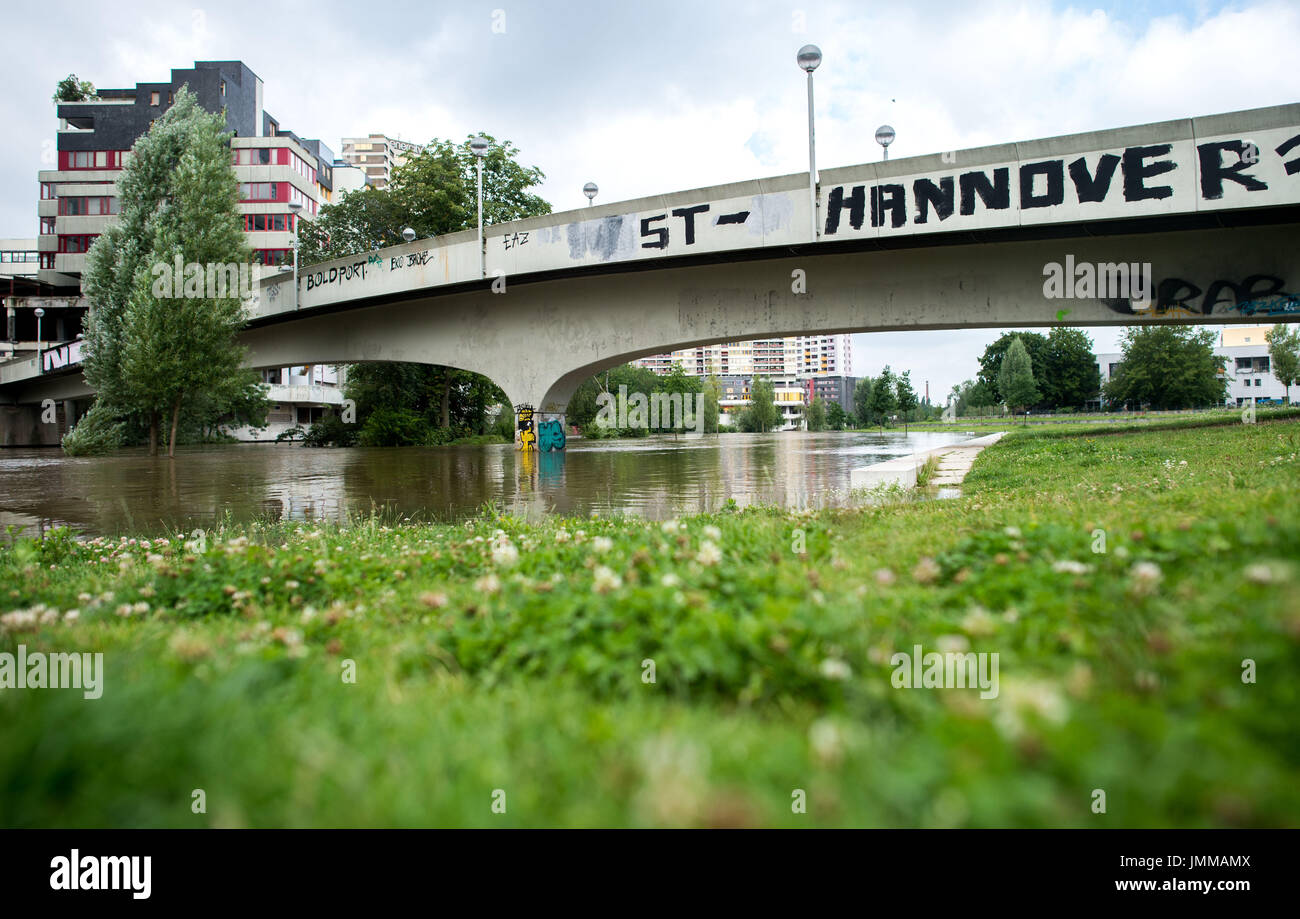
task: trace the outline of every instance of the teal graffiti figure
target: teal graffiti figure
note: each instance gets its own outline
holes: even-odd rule
[[[538,451],[543,452],[566,449],[566,437],[563,429],[563,425],[560,421],[552,419],[544,421],[538,426]]]

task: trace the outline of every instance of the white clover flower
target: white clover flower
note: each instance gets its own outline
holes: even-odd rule
[[[560,543],[568,543],[572,538],[568,531],[564,529],[559,529],[555,535],[555,542]]]
[[[1073,560],[1058,560],[1052,564],[1053,571],[1060,573],[1065,573],[1077,575],[1083,575],[1088,573],[1092,570],[1092,566]]]
[[[834,680],[847,680],[851,675],[851,669],[848,664],[840,660],[827,658],[821,662],[820,671],[823,677]]]
[[[500,582],[495,574],[489,574],[475,581],[475,590],[492,596],[500,591]]]
[[[37,623],[37,613],[33,610],[16,610],[0,616],[0,623],[7,631],[18,631],[34,627]]]
[[[621,587],[622,579],[606,566],[599,566],[594,570],[593,587],[594,592],[603,594],[608,593]]]
[[[713,566],[722,560],[722,554],[718,547],[712,542],[705,542],[701,546],[696,558],[699,563],[706,566]]]
[[[613,540],[603,536],[598,536],[592,540],[592,550],[598,554],[603,554],[609,551],[613,548]]]
[[[882,586],[889,586],[895,583],[896,579],[896,575],[889,568],[881,568],[875,572],[874,577],[877,583]]]
[[[516,564],[519,558],[519,553],[516,547],[508,541],[495,543],[492,553],[492,560],[494,564],[504,568],[509,568]]]
[[[1134,564],[1130,573],[1134,580],[1140,584],[1151,586],[1161,580],[1162,572],[1157,564],[1147,561],[1141,561]]]
[[[663,522],[661,526],[662,532],[669,534],[677,532],[680,525],[676,519],[671,519]]]
[[[681,585],[681,580],[679,576],[671,571],[663,575],[660,581],[661,585],[667,588],[673,588]]]
[[[1020,529],[1015,526],[1008,526],[1003,529],[1006,536],[1013,538],[1020,538],[1022,534]]]
[[[65,623],[69,623],[77,621],[80,617],[80,610],[75,608],[69,610],[64,613],[63,619]]]
[[[39,620],[41,624],[49,624],[58,621],[59,617],[59,611],[54,609],[45,609],[40,615]]]
[[[718,527],[711,525],[705,526],[703,532],[706,538],[715,541],[720,541],[722,537],[721,531]]]

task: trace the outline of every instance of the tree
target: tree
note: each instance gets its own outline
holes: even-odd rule
[[[815,397],[807,407],[805,413],[805,426],[807,431],[812,432],[826,431],[827,423],[827,411],[825,402],[819,397]]]
[[[420,238],[444,235],[477,226],[477,196],[476,159],[469,147],[469,139],[460,144],[435,138],[420,152],[395,169],[389,186],[384,191],[369,187],[344,194],[337,203],[323,208],[315,221],[303,221],[300,231],[300,254],[303,265],[368,251],[377,246],[401,244],[401,231],[409,225]],[[552,212],[550,204],[530,191],[546,177],[537,166],[525,167],[517,162],[519,150],[510,143],[484,135],[490,143],[483,164],[485,226]]]
[[[58,82],[52,101],[56,104],[60,102],[68,102],[85,101],[97,98],[96,90],[93,84],[89,81],[78,80],[75,74],[70,74]]]
[[[704,380],[702,395],[703,395],[704,431],[708,433],[717,433],[719,429],[720,401],[722,394],[722,387],[721,382],[716,376],[710,375]]]
[[[1030,358],[1032,368],[1043,368],[1046,364],[1046,354],[1048,339],[1041,334],[1030,332],[1015,333],[1009,332],[1004,334],[986,348],[980,360],[981,368],[976,379],[984,384],[992,391],[994,398],[993,404],[1007,401],[1005,395],[998,388],[1001,361],[1015,339],[1020,339]],[[1036,382],[1040,379],[1036,375]]]
[[[120,222],[104,232],[90,249],[83,287],[92,304],[85,337],[85,376],[110,414],[147,419],[151,454],[157,455],[161,423],[169,423],[168,455],[173,457],[183,409],[189,406],[207,414],[257,402],[262,386],[242,366],[246,354],[235,338],[246,320],[239,290],[212,289],[215,274],[206,267],[249,265],[251,254],[242,231],[238,185],[232,166],[224,115],[205,113],[184,86],[172,106],[133,147],[133,155],[117,185],[121,206]],[[174,265],[185,266],[181,277],[175,276]]]
[[[905,422],[911,419],[911,414],[918,406],[918,399],[910,381],[910,371],[905,371],[898,378],[895,385],[897,406]]]
[[[958,416],[965,416],[972,413],[977,413],[996,404],[996,399],[990,387],[981,381],[968,380],[959,386],[953,386],[953,395],[956,401],[956,407],[955,411]]]
[[[359,441],[368,446],[397,446],[442,443],[461,437],[488,433],[492,425],[490,413],[507,400],[505,394],[490,380],[478,374],[453,368],[405,362],[377,362],[350,366],[345,387],[345,395],[356,402]]]
[[[1300,380],[1300,331],[1291,330],[1287,325],[1275,325],[1266,336],[1268,343],[1273,375],[1286,387],[1286,402],[1290,404],[1289,386]]]
[[[1199,407],[1223,403],[1227,382],[1223,374],[1224,358],[1214,354],[1214,333],[1210,330],[1195,331],[1189,326],[1162,325],[1128,328],[1122,340],[1123,357],[1103,391],[1110,407],[1129,405],[1146,406],[1157,410]]]
[[[860,427],[871,427],[871,410],[870,406],[873,387],[873,380],[868,376],[864,376],[855,384],[854,395],[854,413]]]
[[[1041,358],[1030,355],[1035,377],[1043,396],[1041,403],[1048,408],[1080,408],[1098,396],[1100,389],[1100,371],[1093,353],[1093,340],[1080,329],[1057,327],[1050,331]]]
[[[826,420],[827,426],[830,430],[839,431],[843,430],[847,422],[849,417],[839,402],[833,400],[828,403],[826,414]]]
[[[775,401],[774,385],[764,377],[755,377],[751,383],[750,404],[739,414],[738,425],[742,431],[764,433],[774,430],[782,424],[782,414]]]
[[[869,402],[869,413],[874,422],[883,427],[890,417],[898,408],[896,385],[896,378],[887,364],[882,371],[881,375],[873,381],[871,394]]]
[[[1034,379],[1031,360],[1024,344],[1018,337],[1008,347],[1000,363],[998,381],[998,389],[1013,415],[1016,410],[1031,407],[1039,400],[1039,391]]]

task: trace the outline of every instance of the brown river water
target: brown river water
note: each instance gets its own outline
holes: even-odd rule
[[[882,433],[799,433],[662,436],[635,440],[571,441],[564,452],[522,454],[510,445],[448,447],[314,449],[291,444],[237,444],[180,448],[174,461],[132,449],[108,457],[70,458],[56,449],[0,448],[0,528],[15,525],[32,534],[63,525],[89,535],[157,535],[208,527],[224,520],[319,520],[339,522],[374,511],[394,517],[451,522],[475,514],[487,503],[524,516],[628,513],[654,519],[719,509],[733,499],[737,505],[768,504],[801,508],[846,501],[851,469],[970,437],[959,433]]]

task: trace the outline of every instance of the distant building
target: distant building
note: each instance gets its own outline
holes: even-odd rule
[[[807,401],[806,390],[800,382],[793,379],[768,379],[773,384],[774,400],[781,412],[782,420],[779,430],[800,430]],[[721,391],[719,402],[719,424],[736,427],[739,413],[749,406],[754,377],[734,376],[721,376],[719,380]]]
[[[632,361],[637,366],[644,367],[660,374],[668,373],[674,364],[681,364],[686,374],[693,376],[737,376],[754,375],[800,379],[851,374],[851,340],[849,334],[804,336],[721,343],[654,355]]]
[[[1286,398],[1286,389],[1273,374],[1266,336],[1271,327],[1265,326],[1250,327],[1234,326],[1223,330],[1219,346],[1214,349],[1214,353],[1226,359],[1224,377],[1229,381],[1225,405],[1241,406],[1252,400],[1258,403],[1283,402]],[[1104,353],[1096,355],[1103,387],[1111,379],[1122,359],[1122,353]]]
[[[0,239],[0,295],[7,293],[8,280],[20,278],[33,279],[37,278],[39,255],[35,239]]]
[[[172,69],[169,82],[138,83],[131,89],[100,89],[92,100],[56,103],[58,122],[56,168],[40,171],[36,279],[46,314],[36,341],[35,307],[18,298],[9,300],[8,334],[11,353],[66,344],[69,355],[79,335],[86,307],[79,294],[88,249],[103,231],[119,219],[117,184],[136,141],[170,108],[182,86],[187,86],[203,110],[224,113],[240,195],[239,212],[256,262],[275,269],[291,265],[295,219],[311,219],[334,195],[335,154],[322,141],[300,137],[263,110],[263,81],[240,61],[198,61],[190,69]],[[322,383],[312,391],[308,408],[321,409],[343,402],[338,385]],[[289,393],[272,387],[271,400],[294,405]],[[355,170],[346,165],[342,171],[355,184]],[[4,283],[5,263],[0,263],[0,285]],[[298,217],[289,205],[303,205]]]
[[[385,188],[391,180],[393,169],[404,163],[409,156],[418,155],[423,149],[422,145],[391,138],[381,134],[371,134],[365,137],[344,138],[342,156],[343,160],[363,170],[366,183],[380,189]]]
[[[855,412],[854,394],[859,377],[840,376],[812,377],[804,381],[807,389],[807,400],[810,405],[813,398],[819,398],[828,404],[832,402],[838,403],[848,416],[853,416]]]

